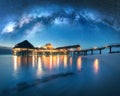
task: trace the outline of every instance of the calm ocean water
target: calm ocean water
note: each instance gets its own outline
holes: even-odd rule
[[[72,72],[75,73],[76,78],[74,76],[70,79],[63,81],[64,82],[74,82],[73,90],[75,91],[70,94],[74,95],[78,93],[76,92],[82,92],[84,93],[81,94],[86,94],[91,92],[94,93],[93,89],[94,90],[99,93],[99,89],[101,93],[105,91],[106,95],[109,90],[109,94],[107,95],[113,94],[113,96],[119,96],[120,88],[120,54],[105,54],[107,55],[103,55],[83,56],[73,56],[63,55],[37,56],[26,57],[7,55],[0,55],[0,91],[1,93],[5,91],[3,90],[8,90],[13,88],[17,88],[15,87],[22,82],[26,82],[29,83],[33,82],[38,79],[39,79],[56,74]],[[70,90],[69,86],[69,85],[65,88],[69,90]],[[69,95],[67,91],[65,94]],[[68,78],[67,76],[64,78]],[[56,84],[56,88],[58,88],[57,86]],[[89,91],[87,90],[92,90],[89,92]],[[74,80],[71,79],[75,78],[74,79]],[[82,88],[82,89],[79,88],[83,87]],[[85,90],[86,92],[85,93],[84,92]],[[45,96],[47,96],[46,93]],[[62,82],[61,85],[62,87]]]

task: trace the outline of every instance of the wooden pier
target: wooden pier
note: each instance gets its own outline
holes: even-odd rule
[[[82,55],[88,55],[88,52],[90,52],[89,56],[90,55],[94,55],[94,51],[99,51],[99,54],[102,54],[102,51],[106,49],[108,49],[108,53],[120,53],[120,44],[114,44],[110,45],[101,47],[97,47],[93,48],[80,50],[70,51],[68,52],[71,53],[72,51],[73,54]],[[119,50],[115,51],[111,50],[114,48],[119,48]]]
[[[120,53],[120,42],[119,44],[113,44],[106,46],[100,47],[96,47],[88,49],[81,49],[80,45],[76,45],[66,46],[54,48],[52,45],[52,44],[49,43],[42,47],[38,48],[39,47],[34,47],[29,41],[25,40],[24,41],[19,43],[14,46],[16,47],[13,47],[13,54],[16,55],[62,55],[71,54],[76,55],[74,54],[79,55],[93,55],[95,54],[95,50],[96,51],[100,52],[97,54],[101,54],[103,53],[102,51],[106,49],[108,49],[108,53]],[[118,48],[119,48],[119,50],[117,49],[117,51],[114,50],[114,48]]]

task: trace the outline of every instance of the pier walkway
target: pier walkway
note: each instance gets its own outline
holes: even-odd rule
[[[69,51],[69,53],[73,52],[73,54],[84,55],[88,55],[88,52],[91,53],[89,55],[94,55],[94,51],[99,51],[99,54],[102,54],[102,51],[106,49],[110,50],[107,52],[112,53],[120,53],[120,49],[120,44],[114,44],[110,45],[101,47],[97,47],[88,49],[84,49],[80,50]],[[119,49],[116,50],[118,51],[111,50],[114,48],[119,48]]]

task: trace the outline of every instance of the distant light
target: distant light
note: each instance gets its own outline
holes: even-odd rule
[[[96,45],[93,49],[97,49]]]
[[[71,48],[71,49],[68,50],[73,51],[75,50]]]
[[[107,46],[106,44],[105,48],[109,47]]]

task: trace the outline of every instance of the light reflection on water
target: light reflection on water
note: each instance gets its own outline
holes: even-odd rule
[[[30,64],[32,64],[32,68],[38,67],[36,68],[40,71],[38,73],[40,74],[41,71],[42,74],[42,70],[45,69],[50,70],[61,67],[64,68],[66,68],[70,66],[73,66],[73,64],[77,66],[77,70],[80,71],[82,68],[82,58],[83,57],[79,56],[76,58],[71,57],[73,56],[63,55],[52,55],[54,56],[50,55],[48,56],[42,55],[44,56],[35,56],[29,57],[25,56],[21,57],[23,56],[13,56],[13,63],[14,61],[13,66],[14,72],[16,72],[20,67],[25,66],[25,65],[30,66]],[[93,64],[94,72],[97,73],[98,73],[99,67],[99,59],[94,59]],[[73,61],[74,58],[74,63]]]
[[[19,70],[18,69],[24,66],[31,66],[32,68],[36,68],[37,66],[37,69],[41,70],[41,72],[46,69],[50,71],[51,70],[58,68],[58,69],[61,68],[65,68],[63,69],[70,67],[68,66],[73,66],[73,64],[76,65],[78,70],[81,70],[82,62],[82,57],[80,56],[76,57],[78,58],[71,57],[73,56],[63,55],[51,55],[47,56],[43,55],[42,56],[38,56],[32,55],[34,56],[28,56],[30,57],[24,56],[13,56],[13,67],[15,68],[13,68],[15,72]]]
[[[28,56],[30,57],[24,56],[13,56],[13,61],[14,61],[13,65],[14,73],[16,77],[19,77],[19,73],[21,73],[18,71],[22,71],[25,66],[28,67],[30,67],[33,72],[33,76],[36,76],[33,78],[39,78],[45,75],[46,73],[46,75],[60,73],[68,70],[69,71],[82,71],[83,61],[87,61],[81,56],[79,56],[73,57],[75,56],[61,55],[51,55],[47,56],[43,55],[42,56],[38,56],[32,55],[34,56]],[[97,74],[99,70],[99,59],[94,58],[93,61],[93,70],[95,74]],[[85,65],[85,62],[84,63]],[[92,67],[92,64],[91,65]]]
[[[68,59],[67,55],[64,55],[64,68],[68,67],[67,66],[67,59]]]
[[[35,56],[33,54],[32,59],[32,65],[34,69],[35,66]]]
[[[18,66],[17,63],[18,65],[17,60],[17,56],[14,56],[14,71],[16,71],[18,67]]]
[[[80,55],[77,60],[77,69],[80,71],[82,67],[82,59]]]
[[[72,57],[70,57],[70,65],[72,65]]]
[[[119,62],[120,58],[120,54],[117,54],[115,55],[94,56],[79,56],[57,55],[52,55],[46,56],[44,55],[40,56],[36,56],[36,55],[28,57],[26,56],[0,56],[1,60],[0,65],[0,91],[3,89],[14,86],[21,82],[27,82],[29,83],[45,76],[50,76],[54,74],[64,73],[68,72],[72,72],[75,73],[73,77],[71,76],[69,80],[64,82],[69,82],[71,85],[71,81],[73,82],[73,83],[74,84],[69,86],[74,86],[74,90],[77,85],[82,87],[79,88],[79,89],[88,87],[88,85],[91,87],[87,88],[88,90],[95,86],[95,89],[97,85],[98,86],[102,89],[104,89],[106,86],[106,89],[112,90],[113,88],[114,87],[114,89],[120,89],[120,83],[119,85],[120,77],[119,75],[120,71],[120,66]],[[107,87],[108,85],[113,87]],[[65,77],[65,81],[67,78],[68,77]],[[96,79],[95,77],[100,77]],[[101,86],[101,84],[105,84]],[[84,85],[84,86],[82,85],[83,83]],[[76,84],[75,86],[73,85]]]
[[[36,56],[34,55],[29,57],[25,56],[13,56],[14,63],[13,66],[15,77],[15,78],[19,78],[19,75],[23,75],[26,74],[23,69],[27,67],[30,67],[30,71],[33,71],[32,75],[35,77],[32,79],[36,78],[40,78],[45,75],[55,74],[67,71],[81,71],[85,68],[81,68],[85,66],[86,66],[87,69],[87,63],[84,62],[86,61],[84,57],[80,56],[76,56],[60,55],[52,55],[46,56],[44,55],[40,56]],[[92,62],[91,61],[91,66],[93,66],[93,69],[90,70],[94,70],[93,71],[97,76],[97,74],[99,70],[99,59],[94,58]],[[90,69],[89,67],[88,72]],[[21,70],[22,72],[22,73],[20,72]],[[25,70],[27,70],[26,68]]]
[[[97,74],[99,70],[99,59],[95,59],[94,62],[94,66],[93,64],[94,70],[94,72]]]
[[[38,57],[38,66],[37,71],[37,75],[40,76],[43,72],[42,66],[41,57]]]

